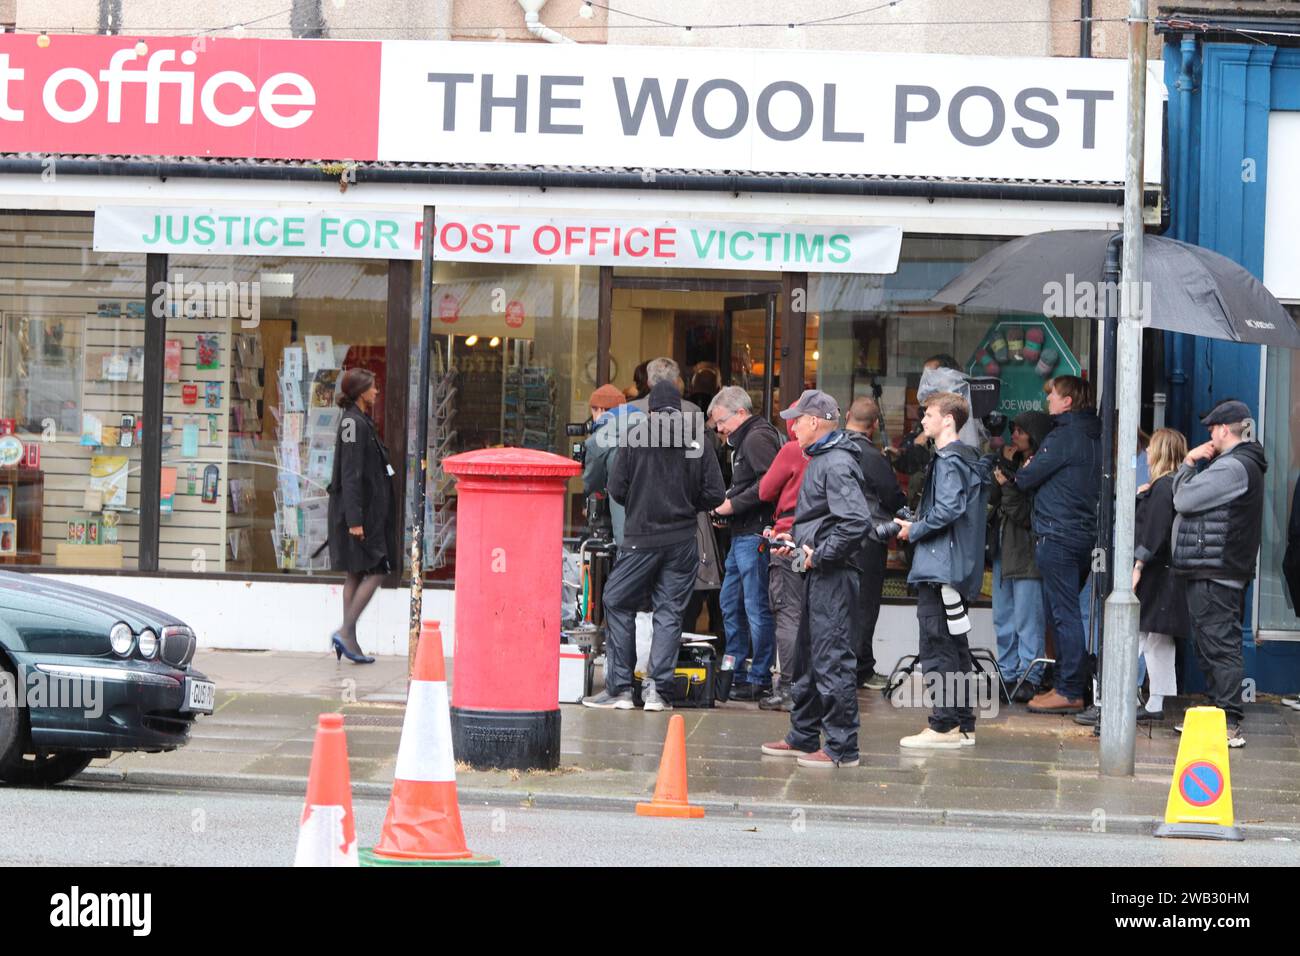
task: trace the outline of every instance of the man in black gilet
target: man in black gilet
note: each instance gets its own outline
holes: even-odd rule
[[[1191,450],[1174,476],[1173,568],[1188,579],[1187,594],[1195,648],[1212,705],[1225,710],[1229,747],[1241,747],[1246,743],[1239,729],[1243,716],[1242,696],[1244,673],[1242,619],[1246,589],[1253,577],[1261,538],[1264,483],[1267,462],[1261,445],[1253,437],[1253,422],[1246,404],[1230,399],[1217,405],[1201,422],[1210,429],[1211,440]],[[1212,462],[1202,472],[1195,471],[1200,461]]]

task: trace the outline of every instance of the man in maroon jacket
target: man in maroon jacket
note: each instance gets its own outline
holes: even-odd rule
[[[766,710],[789,710],[794,676],[791,665],[801,617],[804,594],[803,581],[786,560],[769,562],[769,595],[774,620],[778,681],[774,682],[772,695],[759,701],[760,708]],[[759,496],[761,500],[775,503],[773,527],[765,536],[770,539],[772,535],[791,531],[801,482],[808,460],[794,437],[792,422],[786,422],[789,440],[780,448],[771,465],[760,481]]]

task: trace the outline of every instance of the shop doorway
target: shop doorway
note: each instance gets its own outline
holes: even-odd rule
[[[778,321],[781,281],[768,274],[758,279],[749,274],[723,277],[703,275],[624,275],[614,274],[611,301],[610,380],[621,389],[632,385],[636,365],[660,355],[670,355],[680,366],[686,396],[704,408],[721,386],[738,385],[750,394],[755,411],[770,419],[780,402],[780,330]]]

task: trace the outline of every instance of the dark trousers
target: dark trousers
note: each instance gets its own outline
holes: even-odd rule
[[[769,596],[774,622],[777,665],[781,688],[792,691],[795,666],[794,660],[804,603],[805,583],[801,575],[793,570],[789,559],[773,558],[769,565]]]
[[[1245,588],[1236,588],[1208,580],[1194,579],[1187,582],[1187,596],[1197,657],[1212,705],[1224,709],[1229,725],[1239,723],[1243,716],[1242,692],[1244,675],[1243,640],[1241,625]]]
[[[1035,554],[1042,581],[1042,596],[1045,618],[1053,623],[1055,647],[1055,691],[1069,699],[1082,699],[1087,678],[1085,658],[1086,645],[1080,608],[1079,595],[1089,573],[1093,542],[1067,543],[1051,538],[1038,537]]]
[[[919,629],[919,656],[926,697],[933,696],[933,706],[928,725],[937,732],[944,733],[956,728],[969,732],[974,732],[976,716],[970,703],[974,698],[975,687],[972,679],[965,675],[974,675],[967,634],[955,635],[949,633],[940,585],[922,583],[917,586],[917,610]]]
[[[636,656],[635,617],[647,594],[652,607],[654,627],[647,674],[662,697],[671,701],[673,689],[673,674],[679,654],[684,610],[694,585],[700,562],[694,538],[678,544],[654,549],[621,549],[604,589],[604,603],[606,630],[606,690],[613,695],[631,690]]]
[[[874,631],[879,617],[887,560],[887,547],[881,543],[868,540],[864,546],[861,558],[863,565],[860,584],[858,641],[856,649],[857,663],[856,675],[859,683],[869,679],[874,673],[876,663],[873,646]]]
[[[806,571],[804,607],[794,653],[795,679],[792,691],[791,729],[786,738],[787,743],[800,750],[813,751],[821,747],[836,762],[857,758],[859,718],[855,679],[855,646],[860,574],[856,568],[841,565]]]

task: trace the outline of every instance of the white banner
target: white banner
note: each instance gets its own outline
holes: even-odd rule
[[[743,222],[628,216],[620,218],[573,216],[545,218],[443,210],[436,215],[434,258],[442,261],[745,270],[892,274],[897,269],[902,237],[901,227]],[[423,222],[416,212],[279,208],[166,208],[139,206],[103,206],[95,211],[94,250],[115,251],[351,258],[419,259]]]
[[[392,161],[624,167],[644,170],[647,182],[661,170],[698,170],[1124,182],[1127,67],[1123,59],[1026,58],[811,51],[403,41],[383,42],[377,158]],[[1146,136],[1146,181],[1158,182],[1161,165],[1162,79],[1158,61],[1149,67]]]
[[[268,208],[190,208],[131,206],[100,206],[95,211],[93,247],[96,251],[114,251],[382,259],[419,259],[420,213],[379,211],[342,207],[336,210],[305,207]]]

